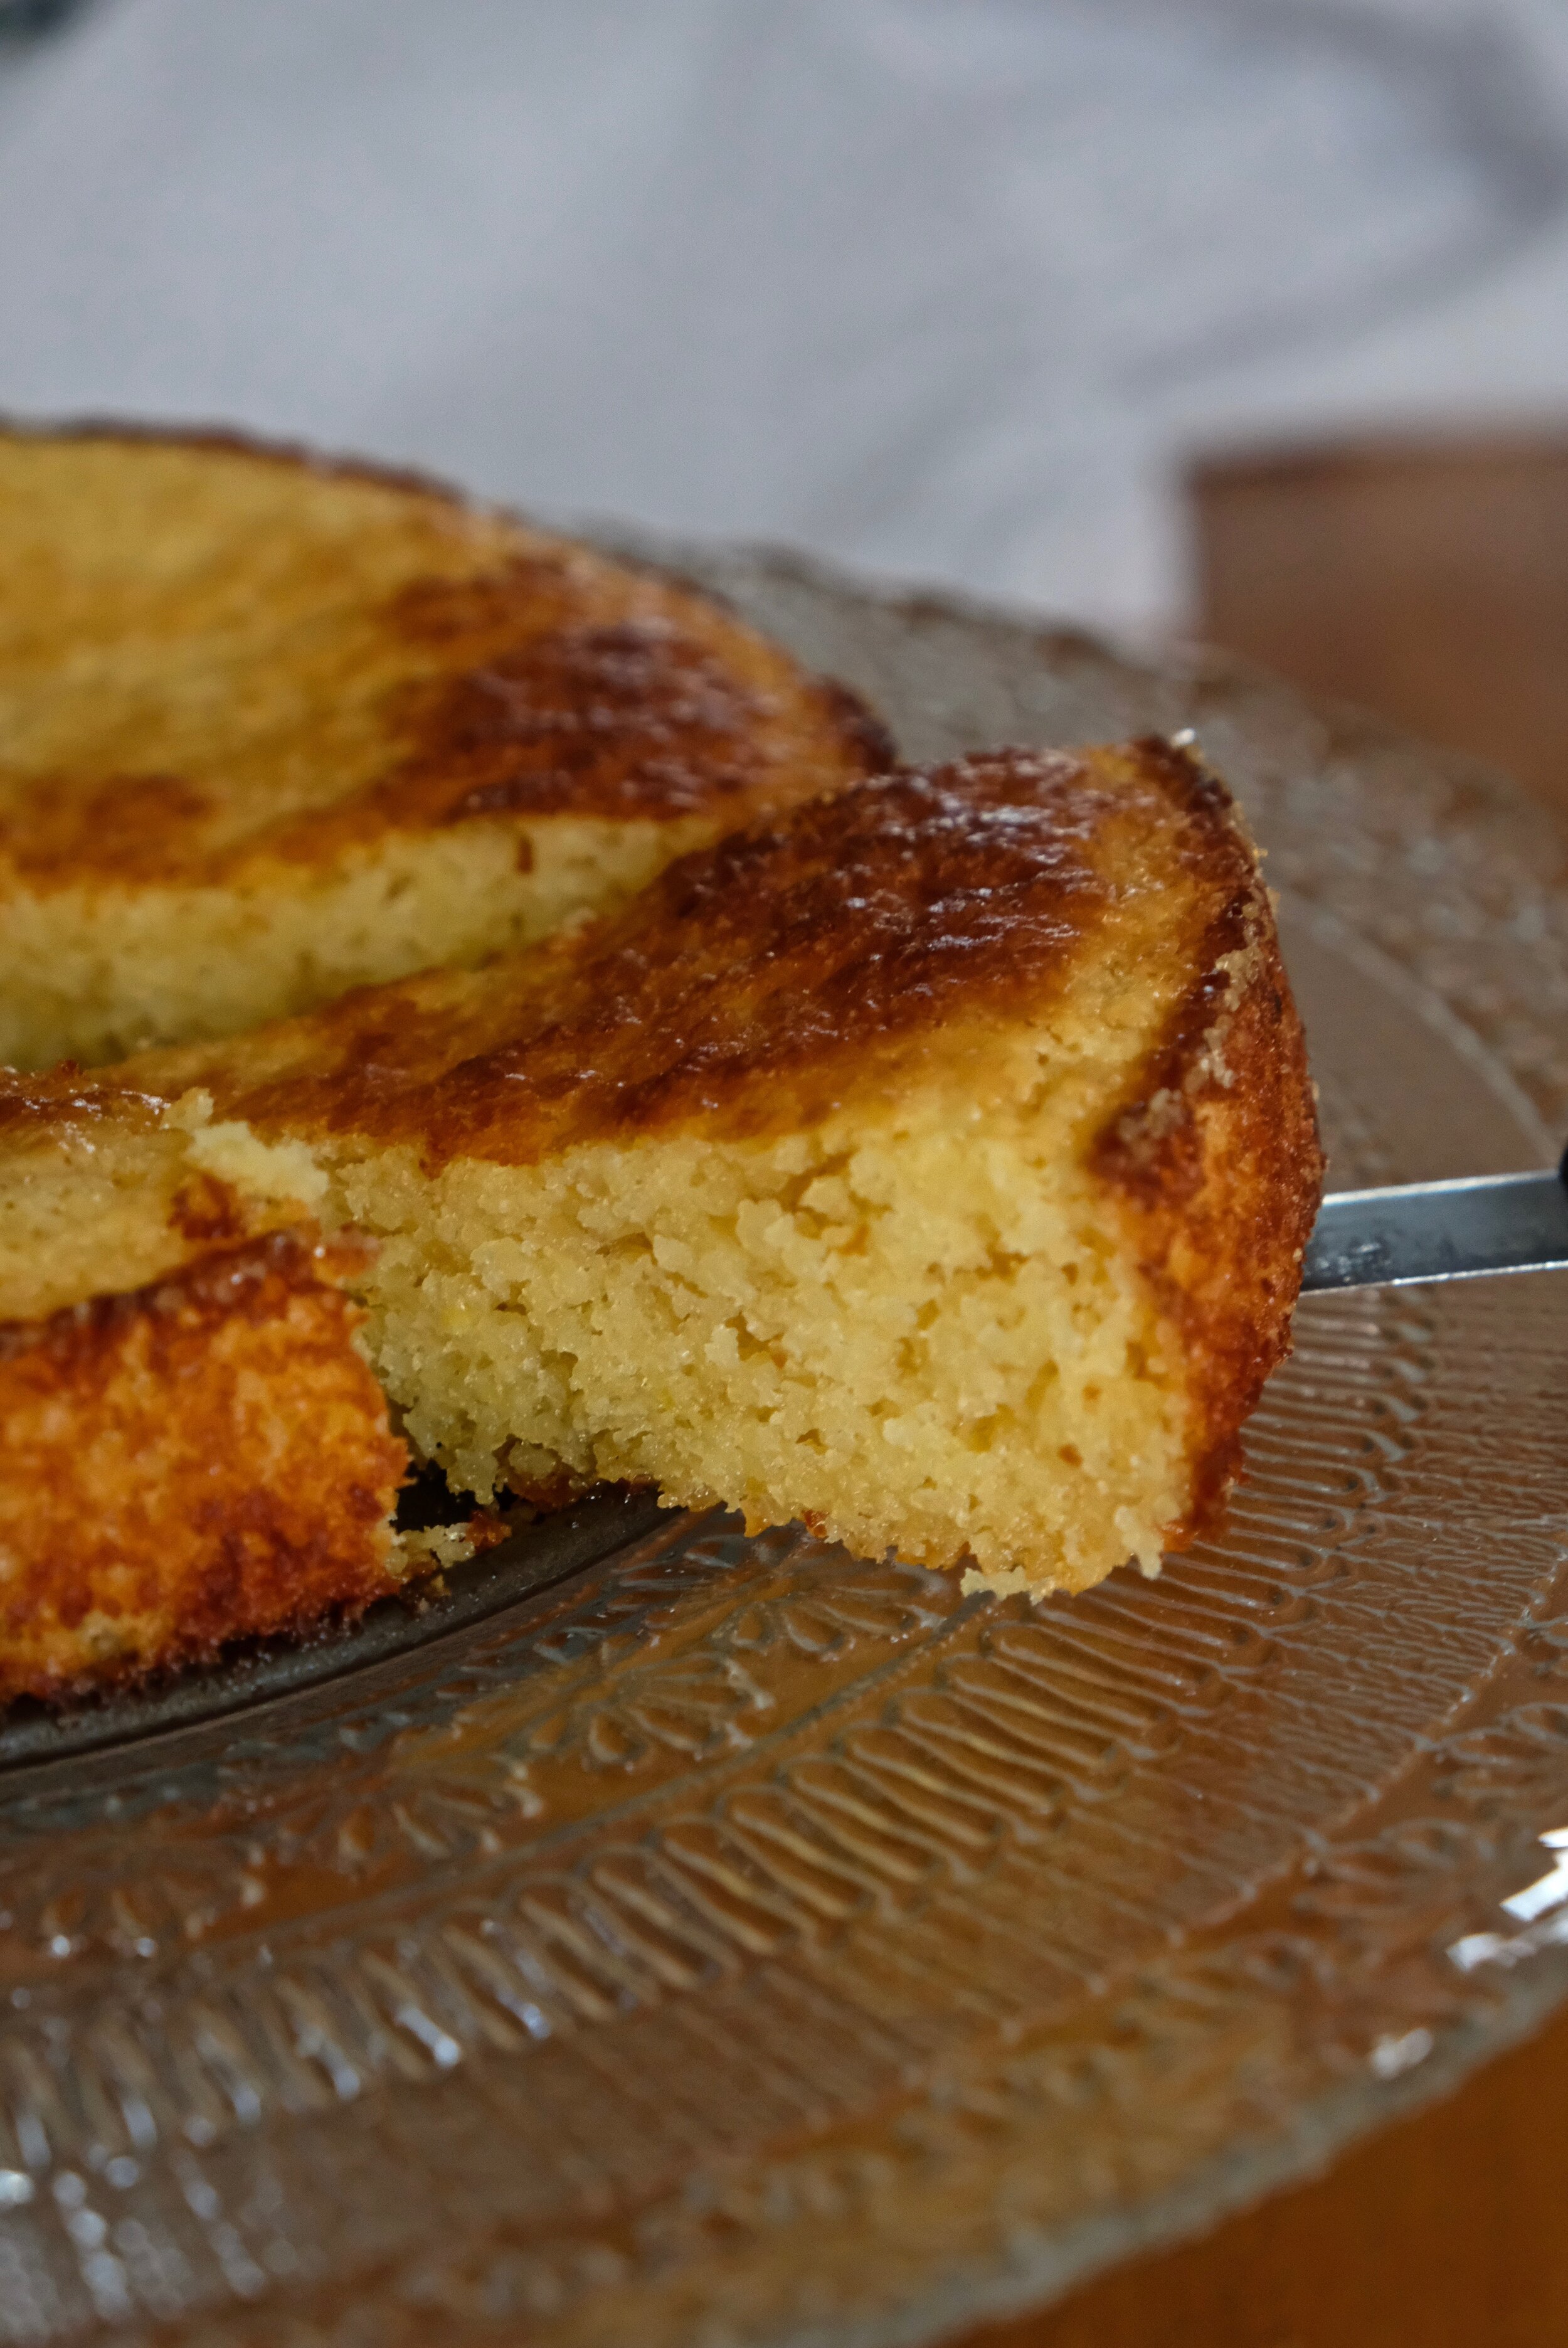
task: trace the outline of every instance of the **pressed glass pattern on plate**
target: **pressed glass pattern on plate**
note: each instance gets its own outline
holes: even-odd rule
[[[379,1615],[349,1643],[249,1661],[168,1697],[0,1732],[0,2340],[40,2343],[122,2336],[252,2348],[630,2341],[650,2347],[914,2343],[1030,2300],[1306,2168],[1528,2027],[1568,1984],[1568,1278],[1312,1298],[1248,1437],[1249,1473],[1221,1534],[1146,1581],[1130,1572],[1076,1600],[966,1599],[956,1578],[609,1496],[479,1561],[426,1616]],[[934,598],[887,598],[781,557],[681,550],[679,564],[879,703],[910,755],[1194,726],[1267,846],[1338,1186],[1545,1164],[1568,1129],[1568,915],[1562,829],[1481,773],[1205,658],[1142,668],[1081,640]]]

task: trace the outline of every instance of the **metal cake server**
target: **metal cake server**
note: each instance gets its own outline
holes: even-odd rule
[[[1452,1280],[1496,1273],[1568,1268],[1568,1159],[1556,1170],[1450,1179],[1327,1195],[1306,1251],[1303,1292]]]

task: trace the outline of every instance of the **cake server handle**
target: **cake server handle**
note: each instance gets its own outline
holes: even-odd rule
[[[1303,1292],[1441,1281],[1507,1272],[1568,1268],[1568,1158],[1556,1170],[1450,1179],[1387,1188],[1331,1193],[1325,1198],[1305,1255]]]

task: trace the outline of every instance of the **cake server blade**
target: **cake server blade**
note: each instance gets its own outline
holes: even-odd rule
[[[1568,1162],[1557,1170],[1460,1179],[1329,1194],[1326,1197],[1306,1251],[1302,1289],[1309,1291],[1435,1282],[1506,1272],[1568,1268]]]

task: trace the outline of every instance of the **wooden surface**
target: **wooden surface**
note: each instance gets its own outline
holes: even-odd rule
[[[1313,690],[1380,709],[1425,736],[1491,757],[1542,796],[1568,809],[1568,436],[1556,439],[1370,444],[1204,465],[1190,484],[1200,602],[1195,633],[1247,654]],[[1568,2340],[1568,2227],[1563,2222],[1561,2175],[1568,2146],[1568,2011],[1530,2043],[1488,2066],[1447,2101],[1359,2146],[1323,2178],[1282,2193],[1204,2238],[1105,2274],[1044,2314],[966,2334],[961,2348],[1551,2348]]]
[[[1568,807],[1568,433],[1560,438],[1380,441],[1208,463],[1196,469],[1190,482],[1198,593],[1197,633],[1251,656],[1309,689],[1375,706],[1427,738],[1494,757],[1533,790]]]
[[[1494,2062],[1449,2100],[1359,2146],[1325,2178],[1272,2199],[1207,2237],[1112,2271],[1041,2316],[968,2334],[962,2348],[1553,2348],[1568,2340],[1568,2232],[1563,2219],[1563,2165],[1568,2153],[1568,2015],[1561,2015],[1541,2036]]]

